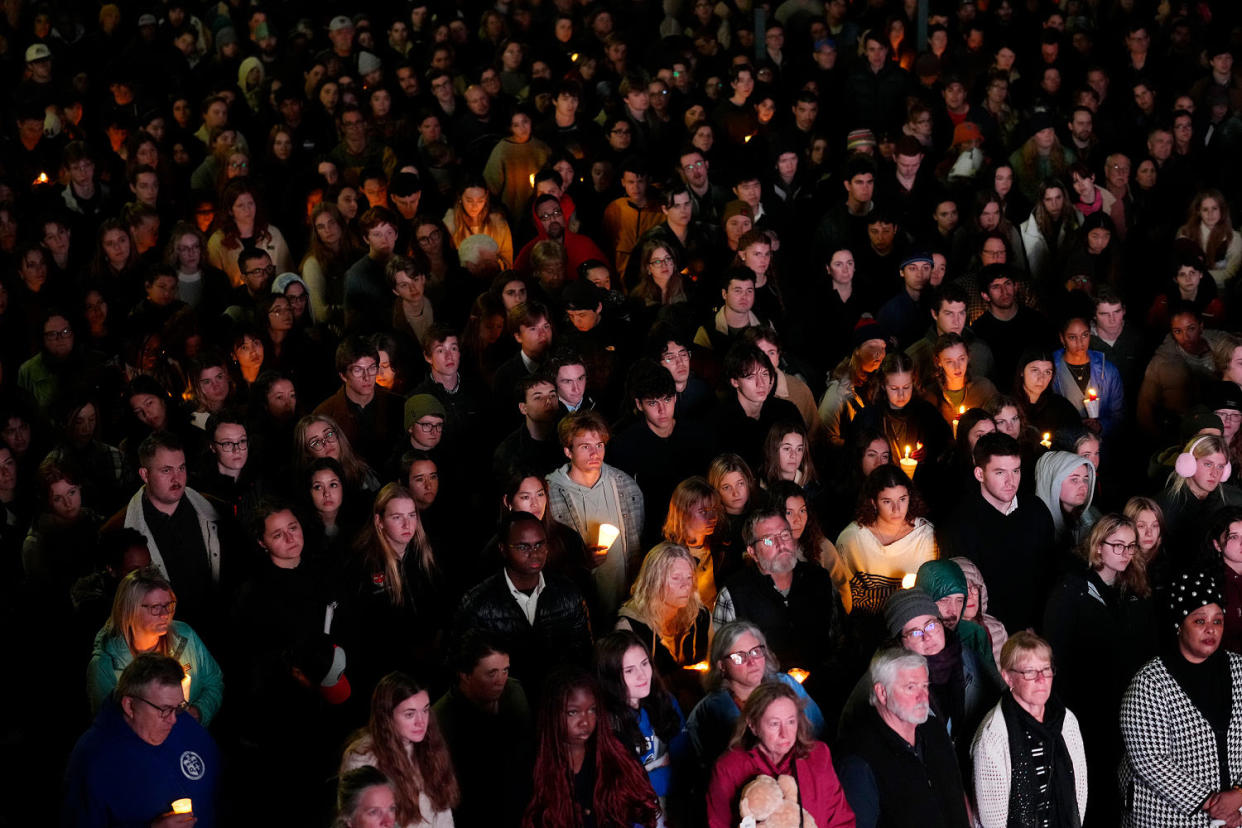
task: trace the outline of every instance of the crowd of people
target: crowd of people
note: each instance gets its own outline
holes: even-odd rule
[[[1157,827],[1242,826],[1242,539],[1242,315],[1242,237],[1229,208],[1242,202],[1242,7],[1230,0],[593,0],[269,4],[178,0],[87,6],[9,3],[0,19],[6,134],[0,153],[0,582],[11,637],[4,742],[17,762],[0,825],[44,824],[54,802],[63,826],[292,825],[568,828],[722,828],[739,825]]]

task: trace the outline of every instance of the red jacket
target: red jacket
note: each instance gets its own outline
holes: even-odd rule
[[[776,777],[783,773],[791,774],[789,757],[777,767],[771,764],[758,746],[748,750],[740,747],[733,748],[720,757],[714,769],[707,796],[708,828],[731,828],[739,823],[738,800],[745,784],[761,773]],[[830,752],[826,744],[817,741],[808,756],[795,761],[802,807],[810,813],[820,828],[855,828],[855,816],[847,801],[832,764]]]
[[[577,268],[581,263],[591,259],[599,259],[609,265],[609,260],[592,239],[583,234],[573,232],[569,230],[569,221],[576,207],[571,198],[566,194],[561,197],[561,206],[565,229],[561,242],[566,250],[567,257],[566,268],[567,272],[566,277],[567,281],[577,280]],[[535,243],[550,239],[536,215],[532,199],[531,211],[537,232],[537,236],[522,247],[515,258],[514,269],[526,276],[531,275],[529,259]]]

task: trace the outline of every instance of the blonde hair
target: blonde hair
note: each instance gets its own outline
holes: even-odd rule
[[[650,550],[644,559],[637,577],[634,582],[630,599],[624,605],[632,610],[635,616],[658,633],[683,633],[691,628],[703,606],[696,589],[692,589],[688,604],[679,610],[667,625],[662,622],[665,612],[664,596],[667,580],[676,561],[686,561],[693,575],[697,564],[685,546],[667,541],[658,544]]]
[[[1097,521],[1085,541],[1080,545],[1078,553],[1092,569],[1098,572],[1103,568],[1102,558],[1100,548],[1110,535],[1122,529],[1129,529],[1134,533],[1137,543],[1137,527],[1131,518],[1123,514],[1109,514]],[[1125,591],[1147,598],[1151,593],[1146,572],[1147,559],[1141,554],[1135,554],[1124,571],[1118,575],[1118,583]]]
[[[379,527],[388,505],[394,501],[404,499],[415,502],[414,496],[405,486],[394,482],[384,486],[376,496],[371,513],[371,519],[360,534],[357,546],[365,561],[374,569],[382,569],[384,576],[384,587],[393,605],[404,604],[404,581],[402,571],[402,560]],[[420,568],[427,576],[437,571],[433,553],[420,517],[418,517],[406,554],[415,553]]]
[[[160,590],[168,591],[172,602],[176,603],[176,595],[171,585],[158,567],[152,565],[130,572],[120,581],[115,594],[110,616],[104,626],[104,637],[116,636],[124,640],[133,656],[140,654],[135,645],[135,631],[139,614],[146,611],[142,605],[150,593]],[[169,634],[160,637],[154,652],[169,655]],[[174,615],[170,611],[170,622]]]
[[[700,506],[708,506],[715,509],[718,515],[722,510],[722,504],[718,491],[701,476],[692,476],[679,483],[672,494],[662,532],[666,541],[685,545],[689,540],[687,527],[692,511]]]
[[[1196,461],[1214,453],[1222,454],[1228,459],[1230,455],[1229,447],[1222,435],[1200,435],[1192,436],[1180,453],[1190,453]],[[1182,477],[1175,469],[1170,474],[1166,489],[1170,495],[1180,494],[1188,485],[1189,478]]]
[[[1050,662],[1053,662],[1053,651],[1050,643],[1030,630],[1021,630],[1011,635],[1002,647],[999,667],[1005,671],[1012,671],[1019,657],[1025,654],[1046,654]]]

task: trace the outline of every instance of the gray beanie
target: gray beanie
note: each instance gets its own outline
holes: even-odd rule
[[[885,605],[884,619],[891,636],[898,636],[907,623],[917,617],[927,615],[939,618],[939,609],[928,593],[917,587],[909,589],[900,589],[891,595]]]

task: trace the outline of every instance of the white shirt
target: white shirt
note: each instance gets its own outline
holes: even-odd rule
[[[536,618],[538,598],[545,587],[545,580],[541,571],[538,583],[529,595],[516,588],[508,575],[507,570],[502,569],[506,583],[513,598],[524,613],[529,623],[533,626]]]

